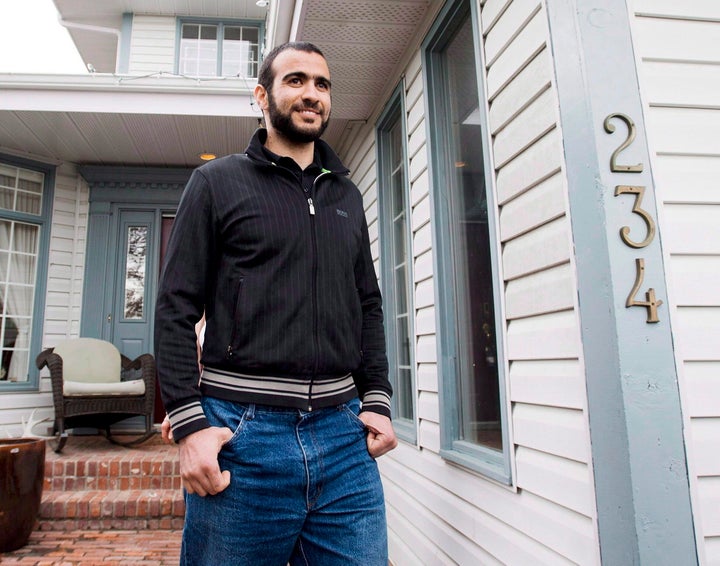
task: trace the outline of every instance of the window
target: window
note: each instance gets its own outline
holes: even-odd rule
[[[146,271],[148,235],[148,226],[127,226],[127,235],[124,304],[124,319],[129,320],[144,320],[145,309]]]
[[[393,401],[393,411],[395,427],[398,435],[411,443],[416,441],[415,413],[414,346],[412,257],[409,244],[412,238],[410,222],[410,199],[407,172],[407,157],[405,145],[406,131],[404,119],[403,88],[401,83],[393,95],[377,126],[377,143],[379,180],[379,218],[381,233],[381,268],[390,372],[394,390]]]
[[[180,26],[179,55],[179,74],[195,77],[228,77],[257,78],[262,27],[258,24],[210,23],[182,22]]]
[[[43,313],[44,293],[38,289],[38,285],[45,280],[47,249],[47,220],[50,210],[53,175],[51,169],[30,166],[23,162],[5,159],[0,156],[0,339],[1,347],[0,390],[31,389],[37,387],[37,372],[30,362],[40,348],[41,317],[36,313]]]
[[[443,456],[466,465],[502,481],[510,482],[502,367],[498,359],[501,342],[498,298],[501,292],[496,250],[494,204],[492,192],[484,108],[478,70],[482,68],[477,47],[475,5],[467,0],[448,2],[423,46],[428,112],[429,149],[435,228],[436,282],[439,360],[438,372],[441,385],[441,439]]]

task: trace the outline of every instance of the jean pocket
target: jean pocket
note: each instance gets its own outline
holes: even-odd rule
[[[358,414],[359,408],[359,404],[354,404],[351,402],[342,406],[342,410],[351,424],[359,428],[361,431],[366,432],[367,428],[364,422],[359,418]]]
[[[207,419],[211,426],[227,428],[233,431],[233,435],[223,444],[223,449],[233,446],[237,443],[244,430],[247,421],[252,413],[249,406],[215,398],[209,397],[202,397],[202,406]]]

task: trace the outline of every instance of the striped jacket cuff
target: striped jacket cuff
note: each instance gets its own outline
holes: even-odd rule
[[[168,412],[168,416],[170,420],[174,441],[177,443],[183,438],[193,433],[203,429],[207,428],[211,425],[207,420],[199,401],[194,401]]]
[[[380,390],[372,390],[365,393],[362,399],[362,405],[361,412],[366,411],[377,413],[391,418],[390,397],[387,392]]]

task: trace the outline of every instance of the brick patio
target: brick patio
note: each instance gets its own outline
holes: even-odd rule
[[[27,545],[18,550],[0,555],[0,563],[4,566],[18,565],[27,566],[48,566],[52,565],[71,566],[114,565],[177,566],[179,560],[181,537],[181,530],[160,530],[74,530],[34,531]]]
[[[25,547],[0,555],[0,565],[91,565],[96,564],[174,565],[178,564],[184,511],[176,447],[164,445],[158,435],[138,447],[128,448],[113,445],[100,436],[71,437],[60,455],[47,448],[44,491],[38,523]]]

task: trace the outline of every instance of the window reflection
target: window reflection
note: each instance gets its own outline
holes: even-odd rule
[[[502,450],[502,441],[493,288],[484,163],[482,149],[483,140],[480,122],[479,102],[471,18],[467,17],[447,47],[444,56],[447,80],[445,85],[450,114],[449,135],[450,146],[448,170],[454,170],[447,192],[456,314],[456,335],[458,354],[459,439],[497,450]]]
[[[142,319],[144,315],[144,307],[146,260],[148,226],[128,226],[125,282],[125,295],[124,315],[125,319]]]

